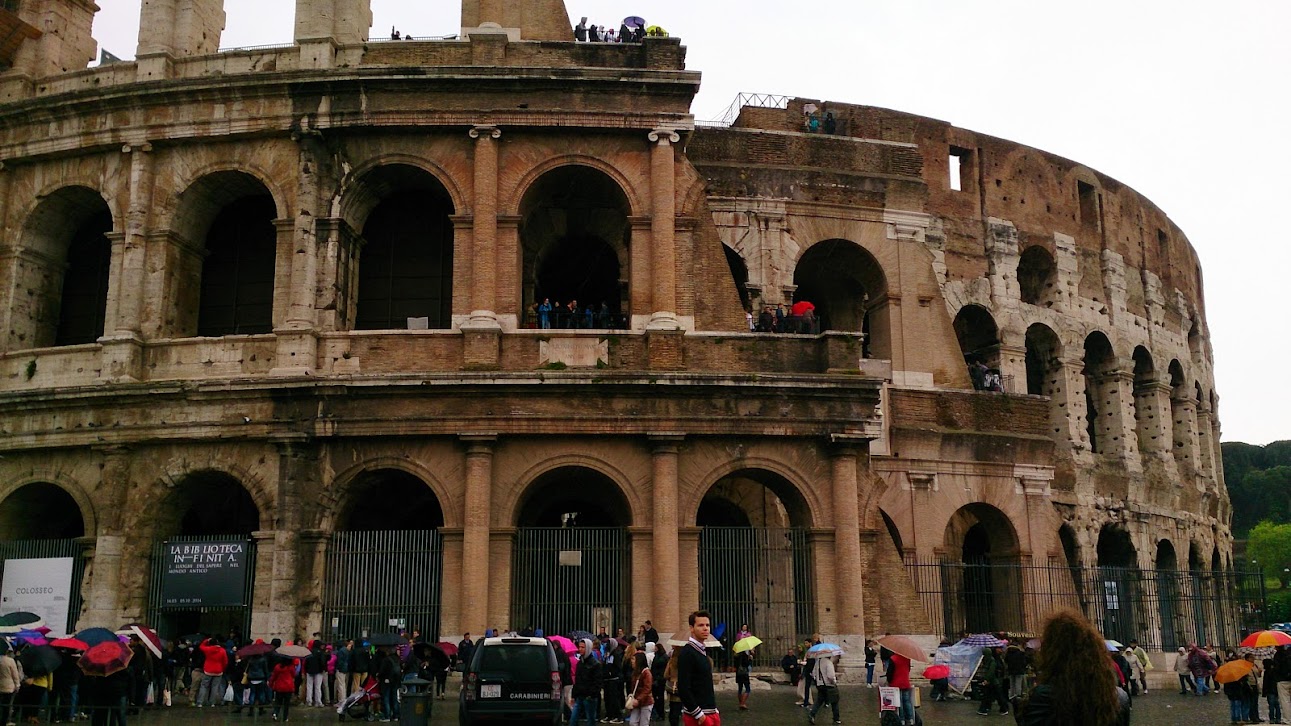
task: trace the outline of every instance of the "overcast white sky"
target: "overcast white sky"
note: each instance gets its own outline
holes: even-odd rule
[[[699,119],[717,118],[739,92],[775,93],[894,108],[946,120],[958,126],[1021,142],[1076,160],[1121,180],[1153,200],[1181,226],[1199,252],[1205,275],[1207,311],[1215,352],[1224,440],[1262,443],[1291,437],[1291,328],[1286,317],[1291,286],[1291,236],[1282,217],[1291,207],[1291,46],[1284,33],[1291,24],[1291,2],[1272,0],[1084,0],[1075,4],[1013,0],[865,0],[858,2],[681,1],[566,0],[571,17],[616,25],[625,15],[640,15],[681,37],[688,48],[688,66],[705,74],[693,111]],[[290,0],[226,0],[227,22],[222,47],[291,43],[294,5]],[[388,36],[391,25],[419,37],[456,34],[461,5],[453,0],[372,0],[375,37]],[[134,57],[140,0],[101,0],[93,35],[103,48],[125,59]]]

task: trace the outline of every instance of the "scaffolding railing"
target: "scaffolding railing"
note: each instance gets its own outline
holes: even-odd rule
[[[732,125],[744,107],[786,109],[792,96],[774,94],[754,93],[739,93],[735,99],[722,113],[718,118],[696,122],[698,126],[721,127],[728,127]]]

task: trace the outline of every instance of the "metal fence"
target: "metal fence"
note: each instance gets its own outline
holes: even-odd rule
[[[427,640],[433,642],[439,637],[443,550],[442,536],[438,530],[406,530],[402,531],[348,531],[332,533],[327,550],[323,602],[323,627],[331,638],[351,637],[358,638],[373,633],[418,629]]]
[[[154,543],[148,594],[147,622],[155,627],[162,638],[177,638],[197,633],[210,634],[223,634],[233,629],[247,635],[251,632],[252,607],[257,557],[257,543],[245,535],[197,535],[175,537]],[[222,607],[194,608],[187,606],[167,607],[163,605],[163,581],[166,573],[167,545],[187,542],[241,542],[246,544],[245,562],[249,565],[243,569],[242,604]]]
[[[1247,632],[1263,627],[1265,593],[1263,576],[1259,572],[1148,570],[1120,567],[1072,568],[1053,560],[1044,565],[994,559],[981,563],[907,558],[905,566],[934,631],[954,640],[965,632],[1006,632],[1036,635],[1048,613],[1059,607],[1079,608],[1108,637],[1125,643],[1134,638],[1147,649],[1173,649],[1191,642],[1209,642],[1221,645],[1233,645]]]
[[[603,626],[612,634],[619,626],[630,632],[634,631],[627,605],[631,569],[627,541],[627,530],[622,528],[571,527],[567,528],[521,528],[517,531],[512,570],[512,626],[519,628],[530,627],[543,630],[547,634],[562,634],[577,630],[596,632]]]
[[[82,586],[86,562],[84,545],[74,539],[53,539],[49,540],[20,540],[0,542],[0,561],[16,559],[73,558],[73,568],[67,622],[62,625],[67,632],[74,632],[83,603]],[[3,582],[2,573],[4,569],[0,568],[0,586]],[[51,628],[58,629],[58,625],[50,623]]]
[[[755,653],[754,664],[760,666],[777,666],[785,651],[814,632],[814,572],[807,530],[795,528],[705,527],[701,529],[699,555],[700,577],[700,606],[711,613],[715,627],[725,624],[723,639],[727,646],[717,658],[724,664],[740,626],[746,624],[764,642]]]

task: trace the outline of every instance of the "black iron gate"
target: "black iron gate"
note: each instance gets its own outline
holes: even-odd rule
[[[806,528],[703,527],[700,536],[699,562],[700,570],[700,606],[711,613],[715,627],[725,624],[723,639],[729,649],[740,626],[745,624],[765,644],[756,650],[755,664],[761,666],[778,665],[785,651],[815,631],[813,562]]]
[[[1231,645],[1246,633],[1263,627],[1265,594],[1263,576],[1258,572],[1230,571],[1216,574],[1208,571],[1145,570],[1117,567],[1073,568],[1051,560],[1046,566],[1016,562],[965,563],[957,560],[921,560],[910,558],[904,564],[934,631],[954,640],[965,632],[996,631],[1036,634],[1048,613],[1059,607],[1077,607],[1108,637],[1124,642],[1135,639],[1147,649],[1175,648],[1188,641]],[[990,603],[989,614],[982,606]]]
[[[517,628],[530,627],[543,630],[547,634],[562,634],[577,630],[596,632],[601,625],[612,634],[618,626],[632,632],[627,605],[631,572],[626,528],[569,527],[565,528],[521,528],[517,531],[512,570],[512,625]]]
[[[243,535],[195,535],[175,537],[155,543],[153,547],[149,585],[147,620],[163,638],[172,639],[198,633],[226,635],[232,629],[248,636],[251,632],[252,609],[255,574],[257,567],[257,547],[255,541]],[[167,549],[169,545],[195,542],[228,543],[243,543],[245,547],[241,603],[227,606],[195,608],[189,605],[166,606],[163,602],[163,584],[168,560]]]
[[[323,629],[333,638],[360,638],[372,633],[420,630],[423,637],[432,642],[439,638],[443,557],[442,536],[438,530],[336,532],[331,537],[326,556],[326,573],[324,586]]]
[[[74,632],[83,606],[82,585],[86,562],[84,545],[76,539],[53,539],[49,540],[20,540],[0,542],[0,579],[3,573],[2,562],[13,559],[73,558],[73,564],[67,623],[61,624],[69,633]],[[49,627],[59,630],[58,626],[50,622]]]

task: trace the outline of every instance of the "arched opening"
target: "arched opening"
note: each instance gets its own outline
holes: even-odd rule
[[[1216,592],[1215,583],[1206,571],[1206,565],[1198,543],[1190,542],[1188,562],[1190,592],[1193,611],[1193,641],[1202,644],[1210,642],[1208,624],[1215,621],[1213,610],[1209,605],[1213,600]]]
[[[1036,323],[1028,328],[1025,337],[1025,358],[1027,378],[1027,394],[1032,395],[1041,395],[1053,397],[1059,382],[1055,374],[1060,366],[1058,361],[1061,351],[1061,344],[1055,332],[1047,326]]]
[[[633,575],[628,550],[627,528],[633,520],[631,508],[617,482],[597,470],[582,466],[563,466],[541,474],[526,486],[515,512],[517,530],[511,572],[512,626],[540,628],[551,634],[605,627],[609,633],[620,627],[631,629],[628,607]]]
[[[153,532],[157,538],[153,555],[148,616],[163,637],[172,638],[194,633],[249,633],[257,552],[251,535],[261,528],[260,509],[242,482],[225,472],[206,470],[190,473],[177,482],[157,506]]]
[[[1069,523],[1064,522],[1059,528],[1059,540],[1062,550],[1065,564],[1070,574],[1072,587],[1071,592],[1074,592],[1083,612],[1086,601],[1084,570],[1081,549],[1074,530]]]
[[[1137,608],[1140,603],[1140,582],[1141,576],[1137,563],[1137,554],[1127,530],[1117,524],[1106,524],[1101,528],[1097,545],[1097,556],[1098,570],[1104,596],[1100,602],[1102,613],[1102,631],[1106,637],[1125,642],[1138,637]]]
[[[974,390],[1003,392],[1004,388],[1000,370],[1000,343],[998,329],[992,316],[984,307],[969,304],[962,307],[955,317],[953,325]]]
[[[747,624],[764,643],[754,659],[762,666],[777,663],[781,654],[814,631],[814,595],[811,553],[807,538],[811,518],[804,498],[792,483],[780,475],[759,468],[734,472],[713,483],[702,498],[695,520],[700,529],[700,607],[712,612],[715,627],[724,623],[727,652],[740,625]],[[724,664],[729,655],[718,655],[718,664]]]
[[[957,578],[949,571],[947,581],[954,593],[948,600],[947,632],[974,632],[1018,631],[1024,628],[1021,598],[1021,574],[1019,556],[1019,541],[1013,524],[1001,510],[983,503],[973,503],[961,507],[948,521],[944,535],[945,568],[959,571]]]
[[[43,198],[25,223],[23,237],[23,263],[16,266],[18,288],[31,292],[14,300],[12,339],[15,348],[34,348],[92,343],[104,335],[111,248],[107,235],[113,228],[112,214],[106,202],[98,192],[85,187],[75,186],[61,189]]]
[[[358,279],[353,328],[361,330],[422,329],[444,329],[452,327],[452,296],[454,231],[451,217],[455,211],[450,195],[441,182],[427,171],[406,164],[392,164],[368,171],[357,182],[344,206],[346,217],[361,233],[363,243],[358,255]]]
[[[751,297],[747,287],[749,275],[747,266],[744,260],[738,252],[723,243],[723,251],[743,308],[747,311],[752,311]]]
[[[1105,334],[1096,331],[1088,336],[1085,342],[1082,374],[1085,382],[1086,426],[1091,452],[1103,453],[1109,450],[1114,437],[1118,437],[1120,432],[1114,430],[1112,410],[1114,391],[1109,375],[1115,371],[1115,358],[1110,342]]]
[[[1056,266],[1052,255],[1043,246],[1031,246],[1024,250],[1020,256],[1017,275],[1020,289],[1021,302],[1039,306],[1052,307],[1054,300],[1054,293],[1056,281]]]
[[[851,241],[840,239],[831,239],[814,244],[801,256],[794,270],[794,302],[807,301],[815,305],[814,318],[816,329],[823,331],[831,330],[864,333],[864,352],[865,357],[891,359],[890,326],[886,277],[880,264],[868,251]]]
[[[520,206],[522,253],[522,303],[527,323],[534,326],[616,328],[625,328],[630,314],[628,276],[631,229],[628,219],[631,213],[627,196],[617,182],[602,171],[582,165],[567,165],[543,173],[525,193]]]
[[[47,482],[32,482],[17,488],[0,502],[0,571],[6,578],[3,612],[32,611],[41,613],[52,631],[51,638],[75,631],[83,601],[81,587],[87,561],[86,551],[80,538],[87,536],[86,522],[77,500],[63,487]],[[29,588],[22,586],[24,582],[42,586]],[[10,560],[26,562],[15,562],[12,570],[7,567]]]
[[[1158,413],[1156,407],[1158,388],[1157,376],[1151,355],[1145,347],[1137,346],[1133,353],[1134,398],[1135,426],[1139,449],[1142,454],[1161,450],[1160,431],[1160,424],[1157,420]]]
[[[442,593],[443,548],[440,530],[444,522],[440,501],[426,481],[408,472],[389,468],[364,471],[348,482],[344,496],[347,501],[337,517],[337,531],[330,536],[325,561],[326,574],[323,586],[323,625],[331,639],[356,638],[379,632],[417,629],[428,639],[438,639]]]
[[[174,267],[178,277],[173,288],[177,297],[173,322],[175,334],[183,336],[195,335],[202,337],[270,333],[273,328],[274,289],[277,249],[276,219],[278,215],[276,202],[264,183],[249,174],[232,170],[208,174],[195,182],[180,195],[172,223],[174,233],[191,244],[181,246],[177,254],[183,256]]]
[[[55,540],[79,538],[86,535],[85,523],[79,506],[73,497],[64,489],[56,484],[41,482],[35,482],[20,487],[0,502],[0,541],[31,540]]]
[[[1171,362],[1168,370],[1170,378],[1173,451],[1177,464],[1187,466],[1192,462],[1196,445],[1195,436],[1195,404],[1192,391],[1187,384],[1182,366],[1177,359]],[[1182,475],[1188,477],[1191,472],[1185,471]]]
[[[1191,359],[1195,363],[1200,363],[1204,361],[1203,341],[1201,331],[1201,327],[1198,319],[1195,316],[1191,323],[1188,334],[1187,340]]]
[[[1181,590],[1177,570],[1177,557],[1171,541],[1162,539],[1158,544],[1155,558],[1156,582],[1162,648],[1172,649],[1184,644],[1186,640],[1186,634],[1184,614],[1179,607]]]

